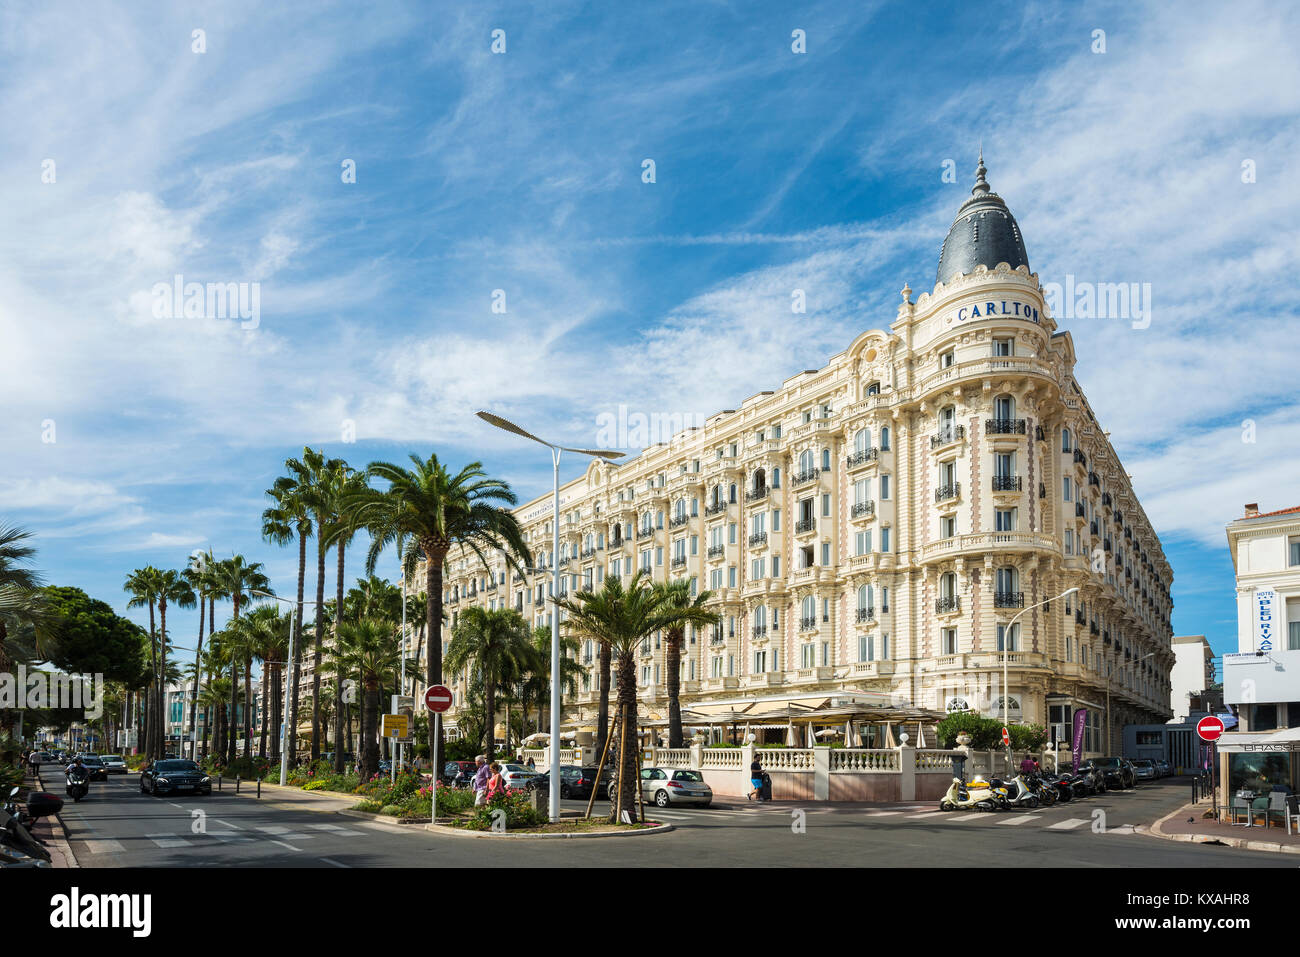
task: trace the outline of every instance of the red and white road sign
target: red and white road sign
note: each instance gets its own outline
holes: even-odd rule
[[[451,690],[444,686],[436,685],[428,688],[424,697],[426,706],[432,713],[443,713],[449,709],[453,700]]]
[[[1010,738],[1008,730],[1005,726],[1001,730],[1002,741],[1005,746],[1010,746]]]
[[[1207,742],[1214,742],[1224,733],[1225,727],[1221,719],[1214,716],[1208,716],[1201,719],[1196,726],[1197,733],[1201,739]]]

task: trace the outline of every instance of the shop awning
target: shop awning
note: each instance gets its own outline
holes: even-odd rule
[[[1217,742],[1221,750],[1229,750],[1234,746],[1264,744],[1275,745],[1300,744],[1300,727],[1270,731],[1250,732],[1228,732],[1221,736]]]

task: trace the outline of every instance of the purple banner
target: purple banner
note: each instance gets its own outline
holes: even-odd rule
[[[1084,730],[1086,722],[1087,709],[1081,709],[1076,710],[1073,719],[1073,735],[1072,750],[1073,772],[1077,774],[1080,763],[1083,747]]]

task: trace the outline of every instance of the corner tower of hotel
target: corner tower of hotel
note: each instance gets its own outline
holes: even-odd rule
[[[1075,354],[1070,332],[1057,329],[1013,213],[988,184],[981,154],[974,185],[943,242],[934,288],[915,299],[905,286],[894,321],[864,332],[820,369],[805,370],[620,465],[598,461],[560,490],[560,587],[565,594],[645,567],[655,580],[693,579],[723,619],[718,628],[687,634],[682,651],[681,697],[688,724],[733,711],[758,714],[786,706],[865,703],[942,712],[964,708],[1046,726],[1057,741],[1069,742],[1075,713],[1083,710],[1086,752],[1116,752],[1123,724],[1163,722],[1170,717],[1172,571],[1114,449],[1074,377]],[[548,622],[550,575],[516,576],[501,559],[451,553],[444,599],[452,625],[467,605],[516,608],[537,625]],[[666,718],[664,642],[653,638],[639,648],[637,671],[643,718]],[[564,709],[567,728],[595,722],[598,649],[583,641],[578,659],[588,670]],[[539,565],[550,564],[552,508],[550,491],[516,510]],[[1011,701],[1002,701],[1005,663]],[[1073,587],[1076,594],[1042,605]]]

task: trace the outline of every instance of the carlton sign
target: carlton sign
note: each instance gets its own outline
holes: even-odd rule
[[[962,306],[948,316],[948,322],[964,322],[983,319],[1006,318],[1020,319],[1040,323],[1039,309],[1031,304],[1018,301],[997,299],[973,302]]]

